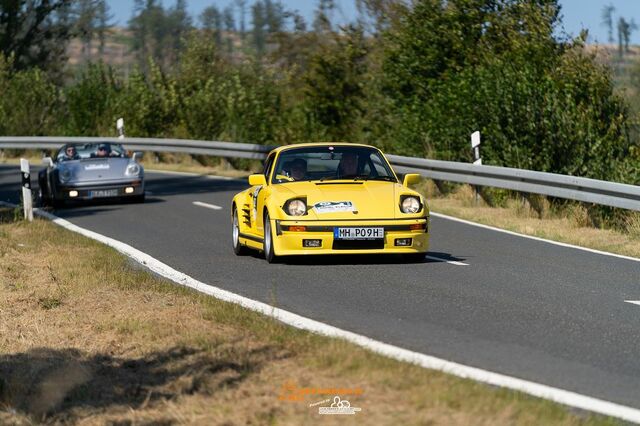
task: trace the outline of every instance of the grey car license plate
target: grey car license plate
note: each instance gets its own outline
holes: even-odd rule
[[[384,239],[384,227],[334,227],[334,238],[342,240],[369,240]]]
[[[118,196],[118,189],[111,189],[107,190],[99,190],[89,191],[89,197],[95,198],[112,197]]]

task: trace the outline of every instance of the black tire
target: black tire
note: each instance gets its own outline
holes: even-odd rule
[[[37,203],[39,207],[45,207],[49,205],[50,204],[48,200],[45,197],[42,190],[42,187],[39,187],[38,192],[38,198]]]
[[[248,254],[248,248],[240,243],[239,238],[240,231],[239,226],[239,219],[237,210],[234,206],[232,217],[232,245],[234,253],[238,256],[243,256]]]
[[[60,200],[53,198],[49,201],[50,204],[54,209],[63,208],[65,205],[66,204],[64,200]]]
[[[409,253],[411,254],[407,254],[403,255],[404,260],[410,263],[420,263],[424,262],[426,255],[426,253]]]
[[[146,194],[144,192],[143,194],[135,196],[132,197],[132,202],[135,203],[144,203],[146,198]]]
[[[40,207],[44,207],[51,206],[51,201],[46,194],[46,186],[42,180],[43,179],[39,179],[38,198],[38,204]]]
[[[265,257],[268,263],[278,263],[278,256],[274,252],[272,230],[269,215],[268,213],[265,213],[264,218],[264,230],[263,249]]]

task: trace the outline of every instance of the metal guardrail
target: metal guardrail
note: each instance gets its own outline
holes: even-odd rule
[[[272,147],[260,145],[228,142],[175,139],[147,138],[133,138],[127,137],[126,139],[93,137],[0,137],[0,149],[57,149],[66,143],[91,143],[108,142],[125,144],[127,149],[135,151],[174,152],[232,158],[264,159]]]
[[[443,161],[388,155],[387,157],[400,173],[417,173],[432,179],[472,184],[473,185],[494,187],[544,195],[634,210],[640,210],[640,186],[598,180],[557,174],[502,167]]]
[[[399,173],[418,173],[427,178],[514,190],[633,210],[640,211],[640,186],[541,172],[518,169],[416,158],[393,155],[386,156]],[[272,147],[252,144],[212,141],[148,138],[128,138],[124,139],[88,137],[0,137],[0,149],[56,149],[65,143],[91,143],[102,142],[123,143],[129,150],[136,150],[162,152],[176,152],[233,158],[264,159]]]

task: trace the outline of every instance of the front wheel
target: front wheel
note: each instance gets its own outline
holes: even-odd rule
[[[46,188],[43,180],[39,179],[38,192],[38,205],[41,207],[47,207],[51,205],[51,200],[47,197],[46,192]]]
[[[264,230],[263,249],[265,257],[268,263],[276,263],[278,259],[274,252],[272,230],[270,220],[268,213],[265,213],[264,220]]]
[[[424,261],[426,256],[426,253],[409,253],[411,254],[407,254],[403,255],[404,260],[410,263],[420,263]]]
[[[143,194],[127,197],[129,198],[125,200],[129,202],[130,203],[136,204],[139,203],[144,203],[146,198],[146,194],[145,193],[141,193]]]
[[[237,209],[234,208],[233,212],[232,227],[232,240],[233,250],[236,255],[241,256],[247,254],[247,247],[243,245],[239,242],[239,236],[240,232],[239,227],[239,220],[238,216]]]

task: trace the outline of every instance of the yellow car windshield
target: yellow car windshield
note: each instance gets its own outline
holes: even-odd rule
[[[377,149],[359,146],[327,146],[308,147],[284,150],[280,155],[275,167],[272,182],[276,184],[298,181],[353,179],[358,180],[380,180],[398,182],[388,163]]]

